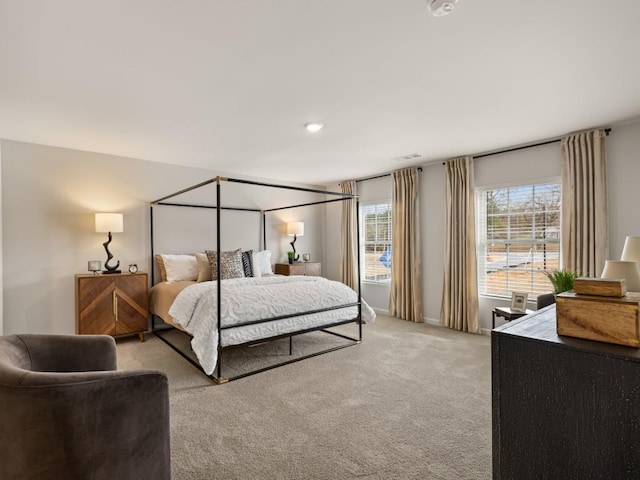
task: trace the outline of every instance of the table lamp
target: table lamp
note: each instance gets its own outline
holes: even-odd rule
[[[108,233],[108,240],[103,245],[107,254],[107,260],[104,265],[103,274],[114,274],[122,272],[118,269],[120,263],[119,260],[115,266],[108,265],[113,257],[108,247],[112,240],[112,233],[119,233],[123,232],[123,214],[117,213],[95,213],[95,231],[99,233]]]
[[[634,292],[640,292],[640,273],[637,262],[633,261],[627,261],[607,260],[600,278],[617,279],[625,279],[626,283],[627,291]]]
[[[290,242],[293,252],[293,257],[296,262],[299,260],[299,255],[296,255],[295,244],[298,235],[303,237],[304,233],[304,222],[288,222],[287,225],[287,236],[293,236],[293,240]]]
[[[623,249],[622,255],[620,260],[627,261],[631,261],[640,262],[640,236],[626,236],[625,243]]]

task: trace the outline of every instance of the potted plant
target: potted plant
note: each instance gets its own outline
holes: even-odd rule
[[[287,253],[288,257],[288,262],[289,264],[293,264],[295,260],[296,252],[292,251],[290,251]]]
[[[573,290],[574,280],[578,275],[574,271],[562,269],[551,272],[544,272],[545,274],[552,284],[556,295],[563,292]]]

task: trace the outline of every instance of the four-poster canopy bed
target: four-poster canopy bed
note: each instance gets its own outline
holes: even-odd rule
[[[150,202],[152,277],[154,285],[150,293],[150,310],[152,314],[152,331],[163,341],[219,384],[357,344],[362,342],[362,322],[375,319],[375,313],[361,298],[359,278],[357,292],[339,282],[331,281],[321,277],[285,277],[273,275],[256,278],[225,278],[225,266],[237,260],[240,250],[223,252],[221,246],[221,211],[254,212],[261,215],[262,249],[266,252],[267,234],[266,215],[282,210],[354,200],[357,213],[359,209],[358,196],[350,194],[222,177],[217,177]],[[193,282],[155,282],[155,240],[154,209],[162,206],[215,209],[215,251],[206,251],[214,277],[211,281]],[[254,345],[277,339],[289,338],[289,354],[292,354],[292,336],[317,331],[326,333],[348,341],[339,345],[232,376],[222,376],[223,352],[229,348]],[[268,209],[242,208],[223,205],[221,185],[225,182],[324,195],[326,199]],[[215,205],[176,203],[173,198],[215,183]],[[192,337],[191,346],[197,357],[197,362],[170,340],[167,331],[178,330]],[[328,328],[355,323],[359,331],[355,337]],[[166,324],[162,328],[155,323],[160,319]],[[360,256],[358,244],[357,264],[359,272]]]

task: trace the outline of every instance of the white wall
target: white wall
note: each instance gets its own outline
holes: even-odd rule
[[[341,208],[342,202],[334,202],[326,205],[325,214],[325,249],[324,253],[325,263],[323,266],[323,275],[332,280],[340,281],[341,277],[341,272],[340,268],[341,262]],[[329,191],[340,191],[340,186],[334,184],[326,186]]]
[[[444,168],[441,161],[431,164],[425,165],[421,174],[421,184],[422,188],[420,193],[421,207],[421,222],[423,285],[423,304],[425,320],[431,323],[440,323],[440,316],[443,284],[444,260],[444,231],[445,227],[444,204],[445,193]]]
[[[87,272],[87,260],[107,260],[103,245],[107,235],[94,232],[94,212],[112,211],[124,213],[124,232],[115,234],[109,249],[125,269],[131,263],[137,263],[141,271],[150,272],[149,202],[216,176],[213,171],[175,166],[115,156],[2,140],[2,177],[1,188],[4,274],[3,279],[4,306],[3,310],[4,332],[73,333],[75,328],[74,274]],[[305,235],[296,242],[297,251],[309,252],[315,260],[324,261],[324,207],[309,207],[304,209],[285,210],[268,215],[267,247],[274,252],[273,262],[285,260],[289,239],[284,236],[284,221],[305,221]],[[159,251],[155,253],[175,253],[215,248],[212,225],[215,221],[215,210],[198,211],[193,222],[186,222],[194,216],[181,208],[166,221],[174,231],[159,233],[161,239],[178,238],[162,247],[173,251]],[[321,195],[222,183],[223,199],[232,202],[234,207],[270,208],[319,200]],[[247,213],[242,213],[235,219],[223,220],[223,248],[257,248],[259,241],[259,218],[247,222]],[[213,237],[202,241],[204,231]],[[159,231],[161,221],[153,223]]]
[[[640,179],[640,122],[636,122],[615,126],[606,141],[607,149],[610,226],[610,258],[619,258],[626,235],[640,235],[640,214],[638,188]],[[426,321],[439,322],[442,290],[444,241],[444,207],[445,203],[444,168],[441,161],[423,165],[421,176],[421,229],[423,264],[424,300],[424,316]],[[560,142],[506,153],[475,159],[475,183],[477,188],[560,179],[562,154]],[[327,245],[333,245],[326,254],[339,266],[339,257],[339,210],[327,214]],[[382,197],[391,198],[390,176],[386,182],[372,181],[360,182],[358,186],[362,202],[366,198]],[[491,329],[491,312],[495,306],[508,306],[509,301],[481,296],[479,304],[479,312],[482,329]],[[368,289],[364,298],[379,307],[388,305],[389,289]],[[535,300],[531,298],[529,308],[535,308]],[[339,271],[337,266],[335,278],[339,278]]]
[[[626,235],[640,235],[640,193],[640,122],[614,127],[607,140],[607,169],[609,208],[610,242],[610,259],[620,259]]]

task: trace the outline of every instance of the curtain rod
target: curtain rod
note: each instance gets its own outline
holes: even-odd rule
[[[391,175],[391,173],[385,173],[387,174],[383,174],[375,176],[359,179],[355,180],[356,183],[359,182],[371,180],[381,178],[386,177]],[[422,167],[418,167],[418,171],[422,172]],[[413,168],[411,167],[406,167],[409,168]]]
[[[499,154],[507,153],[520,150],[554,143],[561,142],[564,136],[558,138],[542,141],[536,143],[525,145],[518,146],[514,147],[509,147],[504,149],[491,152],[474,155],[471,155],[474,159],[486,157]],[[355,180],[356,183],[385,177],[391,175],[391,173],[388,173],[379,175]],[[605,128],[604,131],[607,137],[610,133],[612,128]],[[422,171],[422,167],[417,167],[420,172]],[[442,162],[442,166],[446,164],[446,162]]]
[[[541,146],[554,143],[561,142],[564,137],[553,139],[539,142],[531,144],[512,147],[492,152],[474,155],[471,155],[474,159],[486,157],[499,154],[507,153],[520,150],[534,147]],[[605,128],[604,131],[607,137],[610,133],[612,128]],[[442,166],[446,164],[446,162],[442,162]]]

